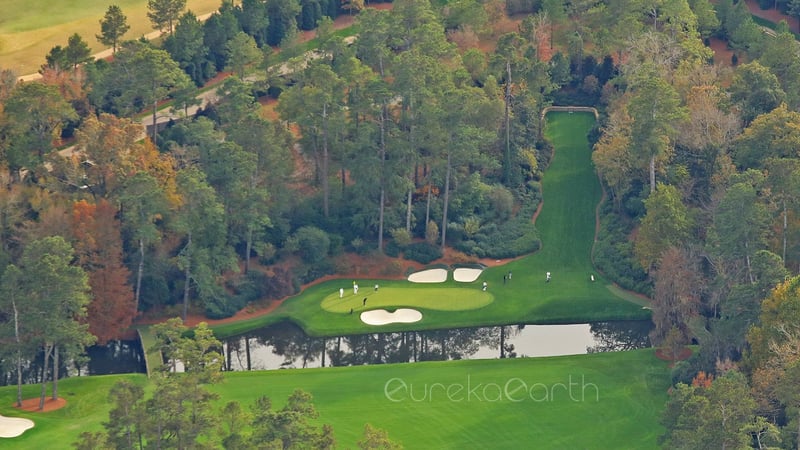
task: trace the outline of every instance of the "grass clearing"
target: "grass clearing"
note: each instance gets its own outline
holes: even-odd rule
[[[414,363],[316,369],[301,369],[226,373],[226,381],[211,388],[221,395],[218,406],[235,399],[246,408],[260,395],[270,396],[276,408],[281,408],[292,391],[302,389],[312,394],[320,415],[319,422],[333,425],[338,448],[355,448],[366,423],[387,430],[391,439],[415,449],[485,448],[504,449],[527,447],[544,448],[657,448],[657,436],[663,431],[658,421],[669,388],[669,370],[666,363],[656,358],[652,349],[634,351],[559,357]],[[100,430],[108,414],[107,392],[115,381],[126,378],[151,387],[143,375],[126,375],[64,379],[60,385],[69,406],[50,413],[20,413],[11,406],[15,391],[13,386],[0,388],[0,415],[32,418],[37,426],[14,440],[0,440],[1,448],[68,448],[81,432]],[[39,386],[25,386],[26,396],[35,396]]]
[[[55,44],[65,46],[69,36],[77,32],[87,42],[94,53],[104,50],[104,46],[97,41],[95,35],[100,33],[100,21],[111,3],[92,0],[53,1],[49,0],[31,0],[25,1],[4,2],[2,18],[0,20],[0,68],[14,70],[19,76],[35,73],[45,61],[45,56]],[[152,25],[146,15],[147,9],[147,0],[118,0],[112,3],[119,5],[126,17],[130,28],[123,39],[136,39],[153,31]],[[187,0],[187,10],[191,10],[198,16],[218,9],[222,0]]]

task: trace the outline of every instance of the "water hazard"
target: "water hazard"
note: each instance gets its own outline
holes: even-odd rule
[[[619,321],[561,325],[519,325],[500,327],[486,327],[407,332],[379,333],[328,338],[309,337],[298,327],[288,322],[275,325],[223,340],[224,366],[227,371],[291,369],[442,360],[481,359],[570,355],[636,349],[650,346],[648,334],[652,326],[651,321]],[[99,375],[123,373],[145,373],[145,365],[139,341],[112,341],[108,345],[90,347],[85,358],[62,360],[60,372],[63,376]],[[23,367],[23,383],[28,384],[41,382],[41,356]],[[15,371],[0,372],[0,386],[16,383]]]
[[[481,359],[570,355],[636,349],[650,346],[648,334],[652,326],[651,321],[619,321],[561,325],[520,325],[500,327],[487,327],[408,332],[379,333],[328,338],[309,337],[298,327],[290,323],[281,323],[223,341],[226,370],[266,370],[290,368],[305,368],[442,360]]]

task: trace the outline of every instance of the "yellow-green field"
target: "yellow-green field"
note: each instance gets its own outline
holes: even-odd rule
[[[0,68],[14,70],[19,76],[35,73],[44,62],[45,56],[54,45],[65,46],[70,35],[77,32],[90,46],[95,54],[105,48],[94,38],[100,31],[99,22],[110,4],[118,4],[127,18],[130,29],[124,38],[135,39],[153,31],[152,26],[146,15],[147,9],[147,0],[30,0],[26,1],[4,1],[0,21]],[[187,0],[187,8],[200,15],[214,11],[220,6],[222,0]]]

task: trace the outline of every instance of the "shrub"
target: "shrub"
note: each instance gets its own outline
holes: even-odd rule
[[[298,249],[303,260],[308,263],[318,261],[327,257],[330,249],[330,238],[326,232],[318,228],[311,226],[305,226],[298,229],[294,236],[297,241]]]
[[[162,300],[171,298],[170,291],[167,281],[163,275],[154,273],[150,274],[145,274],[142,278],[139,309],[148,309],[149,307],[167,303]]]
[[[245,275],[229,282],[226,287],[234,294],[228,294],[225,290],[221,290],[205,300],[205,314],[207,318],[216,319],[230,317],[243,308],[249,303],[260,300],[271,300],[283,298],[299,292],[299,286],[294,285],[291,274],[287,270],[280,267],[276,267],[266,272],[252,270]]]
[[[384,254],[391,257],[396,257],[400,255],[401,250],[396,241],[392,240],[385,243],[384,250]]]
[[[523,13],[530,14],[534,13],[540,9],[541,5],[541,0],[506,0],[506,11],[508,15],[522,14]]]
[[[538,153],[539,168],[544,168],[548,167],[551,160],[554,152],[554,148],[552,144],[547,140],[544,139],[537,141],[536,145],[537,155]]]
[[[437,224],[433,221],[429,221],[426,228],[425,237],[427,243],[431,245],[435,245],[438,241],[439,237],[439,228]]]
[[[510,219],[514,205],[514,198],[511,192],[505,187],[501,185],[493,185],[488,194],[488,198],[490,203],[490,207],[494,212],[494,216],[497,220],[504,221]]]
[[[401,264],[397,261],[390,261],[385,267],[380,270],[380,275],[385,276],[397,276],[402,274],[402,268]]]
[[[360,237],[355,237],[350,243],[350,245],[355,252],[359,254],[363,254],[364,250],[365,247],[364,242]]]
[[[440,248],[427,242],[419,242],[411,245],[404,251],[404,259],[412,260],[423,264],[427,264],[442,257],[442,253]]]
[[[336,268],[334,263],[330,259],[326,258],[311,264],[302,266],[295,268],[295,276],[297,277],[301,284],[309,283],[326,275],[332,274],[336,273]]]
[[[398,227],[391,230],[390,233],[395,244],[400,248],[404,248],[411,244],[412,240],[411,235],[407,229]]]
[[[624,220],[618,215],[611,212],[607,201],[601,211],[600,231],[594,248],[593,261],[596,267],[609,278],[624,288],[648,294],[652,291],[652,285],[648,279],[647,275],[635,259],[633,253],[633,244],[628,238],[633,223]]]
[[[219,319],[229,317],[233,315],[245,306],[246,302],[241,298],[234,295],[230,295],[221,287],[215,286],[212,292],[206,293],[203,298],[205,309],[205,316],[211,319]]]
[[[265,273],[255,270],[251,270],[246,274],[228,283],[228,287],[232,290],[237,298],[241,299],[244,304],[254,301],[263,297],[267,294],[266,287],[266,280],[267,276]]]
[[[272,243],[266,242],[259,242],[254,244],[254,250],[258,257],[258,261],[262,264],[270,264],[273,262],[277,252],[275,247]]]
[[[479,232],[480,228],[480,220],[475,217],[467,217],[464,222],[464,233],[467,237],[471,238]]]
[[[455,222],[449,222],[447,226],[447,239],[450,243],[454,242],[458,242],[468,238],[465,236],[465,225]]]
[[[537,231],[531,219],[539,203],[539,194],[536,189],[540,186],[538,182],[530,181],[528,190],[522,193],[522,206],[515,216],[505,222],[497,223],[493,221],[485,224],[476,232],[470,236],[464,233],[465,237],[463,241],[454,239],[450,240],[455,248],[469,255],[480,257],[503,258],[513,257],[533,252],[540,248],[540,242]]]
[[[344,242],[343,238],[339,234],[329,233],[330,244],[329,253],[332,255],[338,255],[342,254],[344,250],[343,246]]]
[[[281,267],[275,267],[266,273],[266,275],[263,279],[264,286],[261,288],[264,293],[265,298],[270,299],[279,299],[299,292],[299,285],[295,284],[291,273],[287,270]]]

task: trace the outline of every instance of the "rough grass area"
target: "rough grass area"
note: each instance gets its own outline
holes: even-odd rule
[[[49,0],[31,0],[27,1],[3,1],[2,19],[0,19],[0,68],[13,70],[19,75],[25,75],[36,72],[45,61],[45,56],[54,45],[66,46],[69,35],[79,33],[95,53],[105,49],[94,37],[101,32],[99,23],[111,3],[118,5],[126,16],[130,28],[124,39],[136,39],[153,31],[152,25],[146,15],[147,9],[147,0],[119,0],[112,2],[101,2],[94,0],[53,1]],[[221,0],[187,0],[187,10],[191,10],[198,16],[219,9]]]
[[[658,422],[669,385],[669,364],[656,358],[652,349],[635,351],[546,358],[436,362],[335,368],[228,373],[225,382],[211,388],[221,394],[218,407],[231,400],[240,401],[246,409],[259,395],[268,395],[276,408],[281,408],[292,390],[302,389],[312,394],[320,415],[319,422],[333,425],[338,448],[355,448],[366,423],[387,430],[390,438],[411,449],[453,449],[476,448],[508,449],[529,448],[552,449],[579,448],[606,449],[633,448],[640,449],[657,448],[657,436],[663,431]],[[117,379],[126,378],[150,386],[143,375],[75,378],[61,381],[61,389],[68,402],[66,408],[46,414],[18,413],[11,407],[16,387],[0,387],[0,414],[32,418],[37,426],[14,440],[0,440],[0,448],[67,449],[82,431],[100,430],[110,407],[107,401],[108,390]],[[26,386],[26,395],[35,396],[38,386]]]

